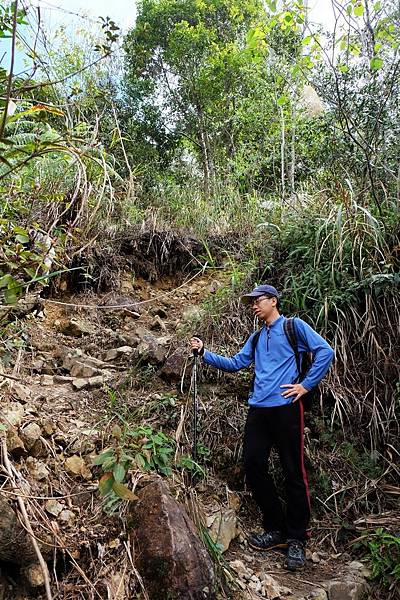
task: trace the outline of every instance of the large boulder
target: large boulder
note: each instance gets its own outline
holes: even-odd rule
[[[144,579],[146,588],[152,600],[198,600],[215,599],[213,566],[210,558],[185,510],[172,496],[167,485],[161,480],[155,480],[138,492],[139,501],[133,510],[133,524],[138,545],[137,560],[138,568]]]
[[[30,537],[26,532],[7,500],[0,495],[0,560],[13,563],[20,565],[25,564],[30,564],[36,560],[36,554]]]

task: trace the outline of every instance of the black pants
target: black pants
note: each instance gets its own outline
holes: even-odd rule
[[[307,540],[307,528],[310,517],[310,503],[307,478],[304,466],[304,456],[303,433],[304,428],[303,413],[303,407],[300,400],[295,403],[276,407],[250,407],[247,418],[245,429],[243,454],[246,479],[254,498],[263,513],[263,523],[265,531],[281,530],[290,538],[302,540]],[[287,506],[286,519],[273,481],[268,471],[268,464],[270,452],[273,446],[278,450],[285,480]]]

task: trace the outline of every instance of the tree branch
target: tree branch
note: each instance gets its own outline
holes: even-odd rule
[[[15,48],[16,38],[17,24],[18,4],[18,0],[15,0],[14,7],[12,32],[11,53],[10,70],[7,85],[6,98],[2,120],[0,127],[0,139],[3,138],[6,124],[7,117],[7,113],[11,95],[11,88],[12,84],[13,74],[15,55]]]

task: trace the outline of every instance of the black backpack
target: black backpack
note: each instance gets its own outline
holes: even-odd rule
[[[312,353],[308,352],[299,352],[298,350],[297,335],[295,322],[295,318],[286,318],[283,325],[285,334],[294,352],[296,361],[297,368],[299,375],[295,383],[300,383],[305,377],[312,364]],[[310,410],[312,405],[313,401],[319,393],[318,386],[314,386],[308,393],[301,397],[302,402],[305,410]],[[252,340],[253,354],[255,357],[255,351],[262,329],[262,328],[257,331]],[[252,390],[254,387],[255,375],[253,375]]]

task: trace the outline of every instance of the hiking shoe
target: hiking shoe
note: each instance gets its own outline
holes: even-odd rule
[[[285,562],[285,568],[291,571],[295,571],[304,567],[306,561],[305,550],[305,546],[303,542],[295,539],[291,539],[287,541],[288,546],[287,555]]]
[[[256,549],[261,550],[268,550],[276,548],[286,548],[287,544],[285,536],[279,531],[272,531],[270,532],[265,532],[260,534],[252,533],[248,538],[248,542],[250,546]]]

